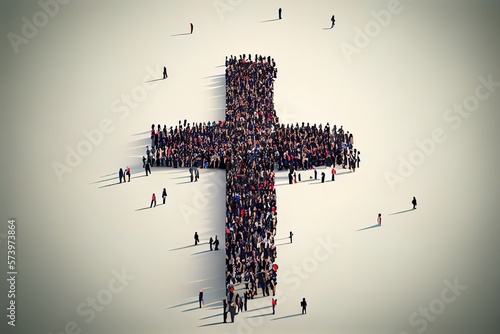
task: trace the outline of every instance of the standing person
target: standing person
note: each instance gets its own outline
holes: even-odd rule
[[[152,197],[150,207],[150,208],[153,207],[153,203],[155,208],[156,206],[156,196],[154,192],[152,195]]]
[[[278,12],[279,18],[280,21],[282,18],[282,8],[279,8]]]
[[[142,160],[143,164],[143,168],[145,168],[146,160],[145,156],[143,156]]]
[[[193,23],[190,23],[190,34],[194,33],[193,32],[193,28],[194,29]]]
[[[196,167],[195,172],[195,182],[197,182],[199,178],[199,171]]]
[[[303,298],[302,302],[301,300],[302,314],[307,314],[306,307],[307,309],[307,303],[305,298]]]
[[[218,249],[219,244],[219,240],[217,239],[217,235],[215,236],[214,245],[214,250],[217,251]]]
[[[199,242],[199,237],[197,232],[195,232],[194,237],[195,243],[195,247]]]
[[[381,215],[379,212],[377,219],[377,222],[380,226],[382,222],[382,220]]]
[[[120,167],[119,174],[119,183],[122,183],[122,177],[125,181],[123,169],[121,168]]]
[[[292,232],[291,230],[289,234],[290,242],[291,243],[293,242],[293,238],[292,240],[294,234]]]
[[[130,167],[127,166],[126,170],[126,174],[128,178],[128,182],[130,182],[130,179],[131,171]],[[125,182],[125,178],[124,176],[124,180]]]
[[[247,289],[244,294],[244,310],[246,313],[247,309],[247,303],[249,296],[249,292]]]
[[[190,177],[190,181],[193,182],[193,176],[194,168],[192,167],[189,168]]]
[[[323,171],[321,174],[321,183],[324,183],[325,181],[325,174]]]
[[[331,20],[332,24],[330,29],[334,29],[333,28],[335,24],[335,17],[333,14]]]
[[[150,160],[148,159],[145,166],[145,171],[147,177],[148,175],[148,171],[150,175],[151,173],[151,167]]]
[[[277,299],[273,297],[271,302],[272,304],[272,309],[274,315],[275,313],[275,308],[277,304]]]
[[[335,181],[335,176],[336,172],[335,168],[332,167],[331,173],[332,175],[332,181]]]
[[[163,72],[163,79],[164,79],[168,78],[167,71],[166,67],[164,67]]]
[[[227,298],[224,298],[223,301],[223,322],[226,323],[227,321],[227,311],[228,313],[227,306],[228,306],[227,303]]]
[[[210,251],[214,250],[213,249],[213,239],[214,238],[210,237],[209,242],[210,247]]]
[[[204,306],[203,292],[204,294],[204,289],[203,287],[200,291],[199,289],[199,308],[202,308],[202,303]]]
[[[414,196],[412,201],[413,209],[416,209],[417,203],[417,201],[415,197]]]
[[[164,205],[167,197],[167,192],[165,187],[163,190],[162,196],[163,200],[163,203]]]

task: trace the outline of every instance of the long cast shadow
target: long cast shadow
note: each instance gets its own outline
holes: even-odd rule
[[[145,83],[148,83],[157,81],[166,80],[166,78],[157,78],[159,79],[154,79],[147,81],[143,82]]]
[[[267,314],[262,314],[251,316],[245,318],[249,319],[247,318],[253,318],[264,317],[274,315],[271,313],[265,313]],[[270,306],[269,308],[271,308]]]
[[[395,215],[404,213],[416,210],[412,208],[412,209],[405,210],[389,214],[390,215]]]
[[[126,184],[122,182],[123,183],[116,182],[116,183],[105,185],[98,187],[98,189],[103,188],[104,188],[117,185],[122,184]]]
[[[277,320],[288,318],[299,316],[303,315],[301,314],[303,313],[296,313],[298,314],[294,314],[286,316],[279,317],[271,319],[272,321]]]
[[[192,33],[181,33],[179,34],[174,34],[170,36],[178,36],[189,35]]]
[[[191,254],[191,256],[197,255],[209,252],[214,252],[210,250],[204,250],[206,251],[202,251],[195,253]]]
[[[224,323],[222,320],[221,322],[211,323],[203,325],[197,326],[200,327],[204,327],[217,325],[224,324]]]
[[[271,306],[264,306],[266,307],[262,307],[255,309],[250,310],[245,312],[245,313],[252,312],[260,310],[269,308]]]
[[[103,179],[105,180],[96,181],[88,184],[93,184],[105,182],[110,181],[116,179],[116,177],[114,177],[113,178]]]
[[[356,231],[361,231],[370,229],[378,227],[380,227],[380,225],[378,224],[376,224],[374,225],[360,229],[359,229]]]
[[[150,207],[145,207],[143,208],[137,209],[134,211],[140,211],[148,209],[150,209]]]
[[[170,309],[179,307],[184,306],[191,304],[198,303],[198,300],[193,300],[195,301],[192,301],[176,305],[166,308],[165,307],[165,311],[166,309]]]
[[[261,23],[272,22],[273,21],[277,21],[281,19],[277,18],[275,19],[273,19],[261,21]]]
[[[198,247],[196,246],[201,245],[208,244],[208,242],[204,242],[206,243],[200,243],[197,245],[190,245],[186,246],[173,249],[168,250],[170,251],[174,251],[178,250],[185,249],[193,247]]]
[[[222,314],[224,313],[218,313],[220,314],[216,314],[214,315],[201,318],[198,320],[204,320],[215,317],[220,316],[224,315]]]

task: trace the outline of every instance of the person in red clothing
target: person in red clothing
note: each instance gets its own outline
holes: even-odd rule
[[[274,315],[275,313],[275,307],[277,304],[277,299],[273,297],[272,300],[272,309]]]
[[[155,208],[156,206],[156,196],[154,192],[152,195],[151,205],[150,203],[150,208],[153,207],[153,203]]]
[[[378,215],[377,222],[380,226],[382,222],[381,214],[379,213]]]

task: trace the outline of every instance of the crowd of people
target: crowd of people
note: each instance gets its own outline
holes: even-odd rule
[[[324,165],[335,167],[336,163],[354,171],[359,165],[359,152],[354,147],[353,135],[341,127],[304,124],[280,125],[274,106],[274,82],[277,75],[276,65],[272,57],[242,55],[238,57],[226,57],[226,119],[218,122],[198,123],[190,124],[186,120],[173,127],[151,125],[151,145],[147,147],[143,162],[143,167],[154,166],[226,169],[226,198],[225,235],[227,307],[232,316],[242,304],[261,292],[263,296],[275,295],[277,284],[277,251],[274,239],[277,229],[277,209],[276,192],[274,187],[275,170],[305,170]],[[243,297],[233,291],[236,284],[245,284]]]

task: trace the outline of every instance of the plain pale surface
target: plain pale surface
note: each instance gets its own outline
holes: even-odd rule
[[[57,14],[15,54],[7,38],[2,38],[2,110],[0,128],[2,151],[0,236],[5,237],[8,217],[16,217],[18,226],[17,328],[10,328],[2,316],[2,333],[59,333],[74,320],[83,333],[343,333],[418,333],[424,326],[409,323],[413,313],[421,321],[420,308],[432,306],[441,313],[427,323],[426,333],[498,333],[500,329],[498,306],[500,277],[497,210],[500,186],[497,175],[500,86],[456,129],[442,118],[449,108],[475,93],[479,76],[499,81],[499,1],[401,1],[401,11],[347,61],[340,45],[355,45],[357,31],[375,23],[372,12],[387,9],[388,1],[333,2],[329,1],[192,1],[85,1],[61,5]],[[224,284],[224,252],[207,252],[206,240],[217,233],[223,242],[225,172],[200,170],[200,183],[188,184],[188,171],[154,168],[151,177],[142,177],[140,158],[144,155],[151,123],[174,125],[180,120],[209,121],[224,119],[224,56],[248,53],[274,56],[279,72],[275,87],[275,107],[282,123],[311,122],[337,124],[354,133],[356,147],[361,151],[361,168],[354,174],[339,174],[335,183],[308,181],[311,172],[302,173],[303,182],[289,187],[285,173],[277,174],[279,294],[276,315],[271,316],[271,297],[249,302],[250,312],[237,315],[235,325],[219,325]],[[51,163],[65,163],[67,145],[73,149],[86,138],[81,131],[97,128],[103,119],[109,119],[114,129],[59,183]],[[392,191],[383,175],[397,172],[400,157],[407,159],[419,148],[414,141],[429,138],[436,127],[442,130],[447,139]],[[134,278],[88,324],[75,310],[89,298],[104,297],[114,272],[123,270]],[[2,34],[21,33],[23,16],[31,20],[41,7],[10,1],[1,5]],[[441,311],[441,292],[456,279],[467,288]],[[148,86],[147,95],[124,115],[123,93],[129,95]],[[132,166],[133,177],[130,183],[99,188],[116,182],[119,167]],[[163,186],[169,193],[167,205],[145,210],[154,191],[160,204]],[[284,317],[299,314],[302,296],[309,304],[307,316]],[[197,292],[204,287],[206,307],[197,309]],[[418,210],[394,215],[389,214],[410,209],[412,196],[418,197]],[[320,248],[329,238],[336,246],[331,255]],[[7,284],[1,280],[2,307],[5,313]],[[231,8],[220,17],[214,6],[223,3]],[[202,245],[192,248],[194,231],[199,232]],[[384,226],[358,231],[375,224],[380,211]],[[167,66],[169,79],[144,83],[162,77],[163,66]],[[6,259],[5,238],[1,239],[1,258]],[[336,14],[336,28],[329,29],[331,14]],[[188,33],[190,21],[194,23],[194,35],[175,35]],[[294,232],[294,244],[287,244],[290,229]],[[283,21],[273,21],[282,6]]]

